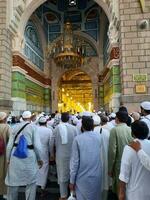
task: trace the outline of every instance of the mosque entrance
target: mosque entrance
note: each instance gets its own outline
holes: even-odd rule
[[[70,70],[66,72],[63,75],[59,83],[59,91],[58,106],[58,110],[61,112],[70,111],[71,113],[82,112],[86,110],[91,111],[93,110],[93,102],[92,87],[92,83],[90,77],[84,72],[78,69],[73,69],[75,70]]]

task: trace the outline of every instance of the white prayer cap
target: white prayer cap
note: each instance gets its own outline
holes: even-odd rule
[[[100,117],[99,116],[95,114],[93,117],[94,123],[94,125],[100,125],[101,121]]]
[[[94,114],[88,111],[84,111],[83,113],[82,111],[82,116],[92,117],[93,115]]]
[[[45,117],[48,121],[49,117],[47,114]]]
[[[31,117],[32,115],[30,111],[24,111],[22,115],[22,118],[27,119]]]
[[[98,112],[97,114],[101,114],[103,112],[99,111]]]
[[[73,116],[72,120],[74,125],[77,125],[78,121],[79,121],[76,116]]]
[[[150,102],[149,101],[145,101],[141,103],[141,107],[145,110],[150,110]]]
[[[8,115],[4,112],[0,112],[0,121],[4,120],[7,116]]]
[[[41,116],[38,121],[40,122],[38,123],[46,123],[47,122],[47,118],[43,116]]]
[[[108,116],[111,118],[115,118],[116,116],[116,114],[114,113],[112,113]]]

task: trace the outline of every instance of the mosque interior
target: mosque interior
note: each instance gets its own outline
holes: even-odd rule
[[[103,70],[104,65],[107,61],[108,57],[107,52],[109,40],[107,34],[109,22],[105,13],[101,7],[96,4],[93,0],[75,1],[65,1],[48,0],[35,10],[29,19],[26,25],[24,34],[25,42],[23,53],[25,57],[29,62],[36,66],[40,71],[45,72],[46,67],[51,80],[52,88],[54,84],[52,80],[59,76],[56,85],[58,86],[52,90],[56,90],[58,94],[54,101],[52,98],[51,106],[55,105],[56,110],[62,111],[81,112],[79,111],[89,110],[91,111],[95,109],[94,104],[94,98],[97,98],[98,89],[98,77],[101,70]],[[42,110],[45,103],[42,97],[45,92],[39,86],[39,88],[32,86],[34,83],[27,81],[25,90],[26,94],[27,108],[34,111],[38,111]],[[66,23],[70,23],[72,31],[68,33],[64,30]],[[59,59],[60,65],[56,60],[66,48],[68,48],[65,56],[60,58]],[[16,79],[15,80],[16,72],[13,75],[13,85],[15,85]],[[91,64],[94,70],[92,75],[90,72],[89,67],[91,68]],[[51,92],[52,91],[46,91],[47,99]],[[76,53],[72,59],[71,54],[76,51]],[[96,89],[93,88],[93,81],[96,86]],[[90,80],[96,76],[96,80]],[[42,34],[44,38],[40,39]],[[64,45],[66,45],[73,45],[70,47]],[[13,90],[13,94],[15,95],[15,90]],[[70,60],[69,64],[67,65],[68,60]],[[59,73],[55,74],[58,69]],[[43,40],[45,45],[43,48]],[[66,44],[67,40],[70,44]],[[100,60],[101,65],[98,64]]]
[[[149,0],[134,0],[134,2],[114,0],[12,0],[8,3],[4,0],[0,4],[0,8],[3,12],[2,17],[0,14],[0,42],[1,46],[0,51],[0,109],[6,111],[12,111],[14,115],[19,115],[25,110],[30,110],[33,112],[55,112],[56,110],[63,111],[79,112],[85,110],[95,111],[104,110],[116,112],[120,105],[124,104],[132,111],[133,108],[137,110],[139,103],[150,98],[150,70],[148,70],[150,61],[149,51],[150,43],[150,23]]]

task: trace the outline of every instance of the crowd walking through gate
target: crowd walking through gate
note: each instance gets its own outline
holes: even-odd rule
[[[138,200],[150,200],[150,189],[149,191],[150,180],[150,101],[143,101],[140,106],[140,112],[136,112],[128,113],[128,109],[122,105],[119,109],[117,113],[108,113],[104,111],[94,112],[86,112],[72,114],[68,112],[47,114],[43,112],[37,115],[28,111],[24,111],[20,117],[8,115],[4,112],[0,112],[0,200],[19,200],[20,187],[24,187],[25,196],[26,200],[36,200],[37,189],[40,190],[40,199],[45,199],[45,196],[48,194],[47,185],[48,178],[51,178],[51,170],[56,170],[55,176],[59,186],[59,200]]]

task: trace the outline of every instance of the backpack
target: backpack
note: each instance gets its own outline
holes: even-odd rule
[[[24,135],[21,135],[19,139],[19,141],[15,150],[13,154],[14,156],[19,158],[23,159],[28,157],[28,152],[27,141]]]
[[[2,137],[0,137],[0,156],[4,155],[5,151],[5,145],[4,138]]]
[[[18,144],[15,144],[15,142],[17,138],[20,133],[29,123],[28,123],[24,125],[16,135],[14,141],[14,146],[16,146],[16,148],[13,154],[13,156],[17,157],[18,158],[23,159],[28,157],[28,146],[27,141],[24,135],[21,135],[19,139]]]

